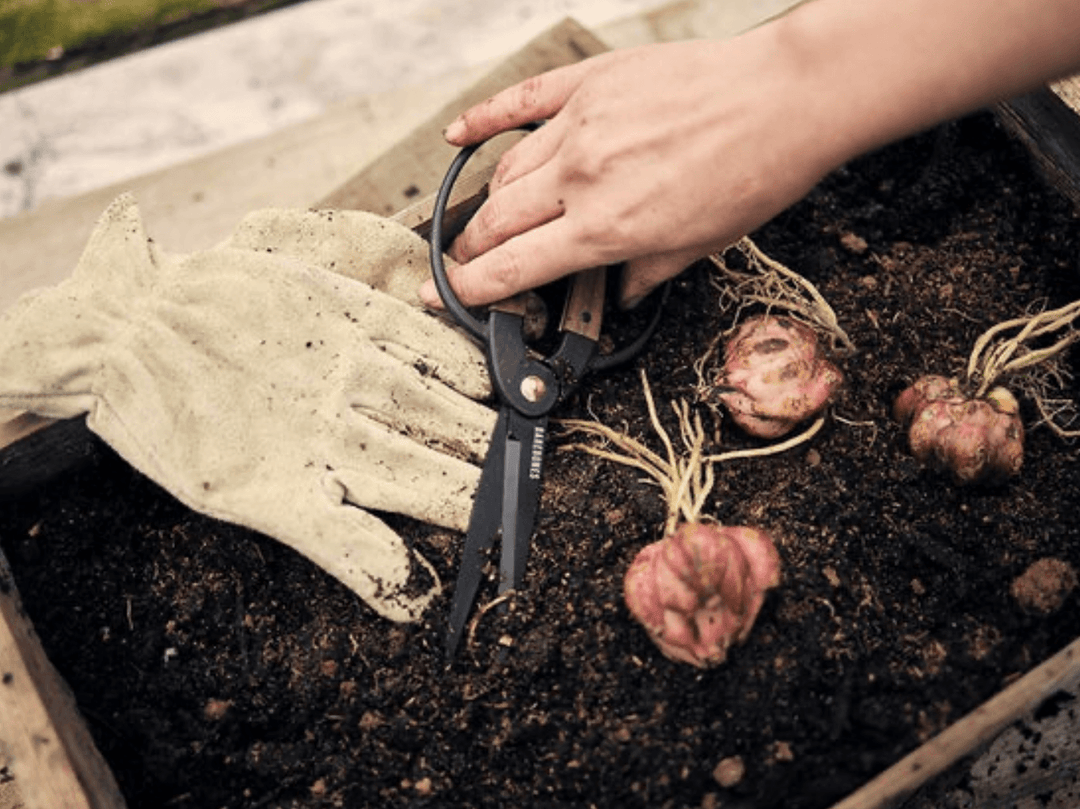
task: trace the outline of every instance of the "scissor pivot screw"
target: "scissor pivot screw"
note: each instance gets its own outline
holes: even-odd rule
[[[527,401],[535,403],[544,397],[546,390],[546,383],[542,378],[536,375],[528,375],[523,378],[521,382],[520,389],[521,394]]]

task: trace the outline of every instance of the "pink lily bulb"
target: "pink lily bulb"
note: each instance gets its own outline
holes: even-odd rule
[[[908,427],[908,439],[913,456],[921,463],[949,471],[959,484],[997,483],[1017,474],[1022,466],[1024,431],[1016,398],[1004,387],[996,387],[980,399],[964,395],[957,379],[927,374],[902,392],[894,402],[893,415],[902,424]]]
[[[789,432],[800,423],[822,411],[843,381],[843,374],[824,355],[814,330],[805,324],[786,316],[762,315],[745,320],[725,345],[724,365],[717,381],[720,399],[736,423],[749,434],[763,438],[776,438]]]
[[[632,614],[646,629],[651,639],[669,659],[704,668],[713,667],[725,661],[729,647],[746,639],[764,601],[766,591],[780,583],[780,559],[774,544],[767,534],[755,528],[694,522],[681,524],[674,533],[642,549],[629,568],[624,581],[624,598]]]

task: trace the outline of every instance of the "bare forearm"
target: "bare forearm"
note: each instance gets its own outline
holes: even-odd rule
[[[819,132],[829,135],[836,162],[931,125],[1029,90],[1080,68],[1080,0],[813,0],[775,23],[771,32],[805,80],[808,110]]]

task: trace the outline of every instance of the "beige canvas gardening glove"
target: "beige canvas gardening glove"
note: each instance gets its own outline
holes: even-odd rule
[[[167,255],[147,237],[133,198],[124,195],[102,217],[73,275],[57,286],[28,294],[0,317],[0,405],[60,418],[87,413],[87,424],[129,462],[196,511],[258,530],[288,544],[345,583],[381,614],[395,621],[414,620],[440,589],[429,563],[411,552],[399,536],[367,509],[403,514],[441,526],[464,529],[496,415],[477,401],[490,393],[482,353],[467,338],[424,311],[357,279],[367,279],[411,296],[427,268],[423,241],[390,220],[355,212],[264,212],[247,217],[230,239],[213,249],[189,255]],[[417,560],[431,573],[409,581]]]

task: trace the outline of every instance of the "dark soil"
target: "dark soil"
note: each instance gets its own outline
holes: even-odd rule
[[[571,439],[554,435],[526,587],[506,613],[487,612],[471,645],[447,668],[441,650],[462,537],[397,518],[389,518],[436,565],[448,591],[420,624],[398,626],[382,620],[336,581],[275,541],[193,514],[101,446],[89,465],[0,507],[0,541],[49,656],[68,682],[132,809],[171,807],[733,807],[817,809],[841,798],[1080,635],[1076,592],[1052,615],[1028,615],[1010,595],[1010,585],[1033,561],[1052,556],[1080,567],[1078,448],[1039,426],[1029,430],[1023,471],[1003,486],[960,488],[914,462],[888,412],[895,392],[924,372],[959,373],[977,336],[997,321],[1080,297],[1080,218],[1034,174],[1027,154],[1004,135],[990,114],[980,114],[886,148],[833,173],[806,199],[754,236],[761,247],[817,284],[860,351],[840,360],[849,380],[826,428],[810,443],[784,455],[721,466],[707,512],[726,524],[751,524],[773,531],[784,563],[783,584],[771,593],[751,637],[721,667],[703,672],[662,658],[622,604],[622,577],[636,551],[657,537],[666,513],[657,490],[629,469],[560,447]],[[694,364],[717,332],[729,325],[702,264],[675,283],[660,331],[636,365],[590,379],[559,415],[597,418],[658,446],[648,424],[637,368],[646,368],[658,401],[693,396]],[[734,789],[722,789],[712,775],[718,761],[741,755],[747,774]],[[723,447],[750,443],[726,422],[718,428]]]

